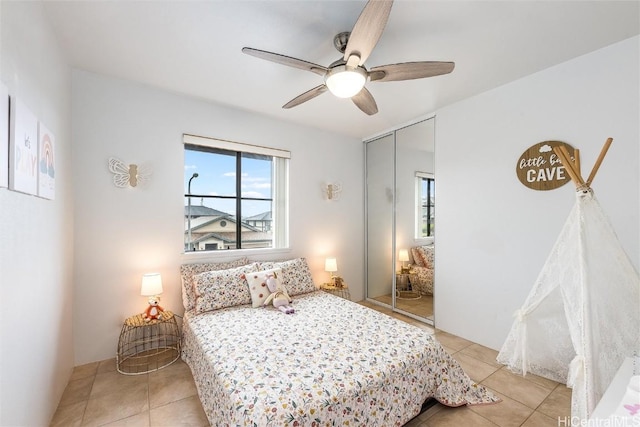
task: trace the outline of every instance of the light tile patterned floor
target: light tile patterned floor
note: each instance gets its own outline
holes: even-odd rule
[[[153,373],[134,376],[120,375],[115,368],[115,359],[75,367],[74,371],[50,426],[128,426],[145,427],[166,426],[205,427],[209,425],[197,395],[195,385],[188,366],[182,360]],[[437,404],[408,423],[405,427],[446,427],[450,426],[497,427],[556,427],[570,415],[571,390],[562,385],[530,374],[526,378],[513,374],[495,362],[497,352],[461,338],[441,331],[435,331],[436,337],[461,365],[472,379],[488,387],[502,398],[502,402],[492,405],[452,408]],[[383,307],[362,303],[372,308],[428,330],[433,331],[428,325],[395,313]]]
[[[416,315],[420,317],[433,319],[433,295],[421,295],[419,299],[396,299],[396,307],[409,313]],[[376,300],[388,305],[392,305],[392,297],[389,293],[388,295],[383,295],[375,298]]]

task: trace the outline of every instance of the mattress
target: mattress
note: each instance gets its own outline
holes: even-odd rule
[[[318,291],[297,296],[294,302],[295,314],[286,314],[272,307],[253,308],[249,305],[226,308],[198,314],[186,312],[183,324],[183,358],[192,370],[199,396],[211,426],[322,426],[326,425],[401,426],[418,414],[424,401],[431,397],[448,406],[494,403],[499,400],[484,387],[474,383],[428,331],[328,293]]]

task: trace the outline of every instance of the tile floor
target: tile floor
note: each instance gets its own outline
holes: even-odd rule
[[[134,376],[126,376],[118,373],[115,368],[115,359],[76,366],[50,426],[138,426],[142,427],[159,426],[210,426],[197,396],[195,385],[188,366],[180,360],[168,367],[152,373]],[[571,390],[561,384],[539,377],[529,375],[525,378],[513,374],[495,362],[495,351],[450,334],[436,330],[435,335],[441,343],[459,362],[471,378],[488,387],[503,400],[494,405],[452,408],[437,404],[408,423],[405,427],[444,427],[451,426],[496,427],[510,427],[514,426],[535,427],[566,425],[558,422],[570,415]],[[433,332],[429,326],[407,317],[393,313],[386,308],[364,303],[363,304]]]
[[[396,304],[397,308],[421,317],[433,320],[433,295],[421,295],[420,299],[397,299]],[[392,305],[392,297],[389,293],[388,295],[384,295],[374,298],[376,300],[390,306]]]

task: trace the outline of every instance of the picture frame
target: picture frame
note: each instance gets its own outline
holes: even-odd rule
[[[38,124],[38,196],[52,201],[55,197],[55,137],[51,131],[41,121]]]
[[[10,110],[9,166],[9,189],[27,194],[38,195],[38,166],[37,162],[38,158],[38,120],[28,107],[16,97],[11,97]]]
[[[9,106],[9,95],[7,87],[0,81],[0,187],[7,188],[9,184]]]

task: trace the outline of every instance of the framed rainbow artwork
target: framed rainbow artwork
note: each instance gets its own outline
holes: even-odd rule
[[[8,188],[9,164],[9,97],[7,87],[0,82],[0,187]]]
[[[39,121],[38,128],[38,196],[48,199],[55,199],[55,160],[54,153],[55,137],[43,123]]]
[[[9,188],[12,190],[34,195],[38,195],[38,122],[36,117],[25,104],[13,96],[11,99],[10,112],[9,171]]]

